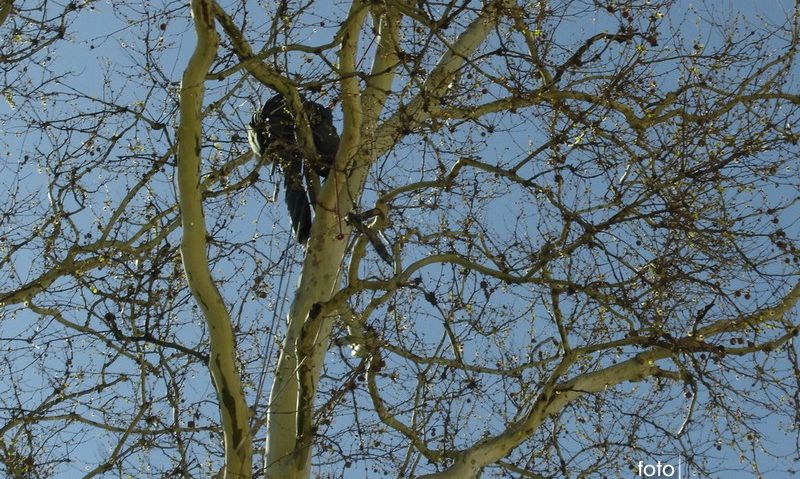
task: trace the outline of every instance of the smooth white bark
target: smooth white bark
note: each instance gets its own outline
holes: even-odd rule
[[[178,186],[182,228],[181,252],[185,274],[190,290],[208,325],[210,343],[209,368],[219,403],[225,451],[225,479],[252,477],[252,439],[249,424],[249,412],[235,359],[236,343],[227,307],[213,280],[209,267],[200,178],[202,119],[202,107],[205,77],[216,55],[219,38],[215,30],[211,0],[192,0],[191,5],[197,39],[197,46],[184,72],[180,95],[180,124],[178,130]]]

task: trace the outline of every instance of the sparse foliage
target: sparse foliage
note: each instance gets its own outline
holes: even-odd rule
[[[624,477],[643,459],[680,455],[700,477],[716,477],[722,468],[738,467],[759,477],[785,477],[800,459],[800,368],[797,363],[800,289],[800,103],[797,60],[800,13],[792,1],[774,1],[775,8],[703,11],[676,1],[468,1],[236,2],[0,2],[0,72],[3,76],[0,227],[0,471],[13,478],[86,477],[427,477]],[[341,142],[332,172],[314,189],[317,203],[307,248],[295,244],[268,165],[250,153],[245,127],[257,105],[279,91],[295,111],[297,147],[309,158],[317,157],[302,98],[333,108]]]

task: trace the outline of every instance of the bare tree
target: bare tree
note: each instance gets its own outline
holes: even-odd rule
[[[734,467],[762,477],[784,477],[798,460],[800,393],[797,341],[800,260],[798,43],[800,12],[788,0],[769,10],[701,11],[680,2],[536,2],[294,2],[258,3],[196,0],[186,3],[0,2],[0,65],[3,77],[0,258],[0,381],[0,469],[9,477],[420,477],[433,478],[642,476],[641,463],[678,455],[703,478]],[[271,167],[288,146],[305,159],[314,211],[308,243],[296,245]],[[245,127],[260,104],[277,93],[284,96],[294,123],[294,144],[253,155]],[[312,173],[317,152],[305,100],[333,109],[340,136],[339,153],[326,176]]]

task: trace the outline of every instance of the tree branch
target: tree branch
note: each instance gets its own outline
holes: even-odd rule
[[[214,282],[209,268],[200,176],[202,120],[201,115],[205,77],[216,55],[219,38],[214,27],[213,4],[210,0],[192,0],[191,4],[198,44],[184,72],[180,94],[180,122],[178,130],[178,185],[182,227],[181,252],[187,283],[208,324],[210,340],[209,367],[218,398],[222,421],[225,450],[225,478],[230,479],[252,477],[252,442],[249,423],[250,416],[235,359],[236,343],[227,307]]]

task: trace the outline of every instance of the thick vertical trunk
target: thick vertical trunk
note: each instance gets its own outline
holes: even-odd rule
[[[216,55],[219,39],[215,30],[211,1],[193,0],[191,5],[197,39],[197,46],[184,72],[180,94],[180,122],[178,130],[178,183],[182,230],[181,253],[188,286],[208,325],[210,342],[209,367],[219,404],[225,452],[225,479],[245,479],[252,476],[252,439],[249,424],[250,417],[236,361],[236,347],[235,338],[227,307],[213,280],[209,266],[200,177],[202,121],[202,108],[205,78]]]
[[[357,37],[367,12],[364,3],[354,1],[342,38],[340,54],[344,127],[336,163],[335,178],[328,178],[319,200],[323,207],[317,210],[299,287],[289,315],[287,333],[283,346],[269,404],[267,447],[265,458],[266,478],[306,479],[310,477],[311,421],[314,393],[321,371],[334,316],[320,317],[313,313],[315,305],[327,301],[336,290],[349,230],[341,221],[341,216],[352,210],[360,195],[371,162],[397,140],[395,131],[388,140],[386,133],[376,127],[394,76],[393,70],[396,63],[398,15],[374,12],[373,19],[379,35],[379,47],[373,62],[373,73],[362,95],[356,70]],[[497,14],[496,6],[490,6],[466,31],[442,58],[425,83],[425,90],[432,96],[443,90],[469,56],[483,41],[494,26]],[[406,108],[411,117],[390,119],[389,131],[395,122],[420,122],[426,119],[421,107],[425,100],[421,94]],[[335,239],[340,230],[344,233],[342,239]]]
[[[320,194],[298,288],[289,315],[287,329],[270,398],[267,441],[265,457],[266,478],[303,479],[309,478],[312,438],[311,428],[315,392],[321,372],[335,315],[322,316],[318,314],[319,306],[330,298],[336,290],[350,230],[342,220],[342,216],[353,209],[360,196],[370,161],[367,153],[361,149],[362,111],[357,77],[346,73],[355,70],[355,56],[357,37],[366,12],[360,2],[354,2],[351,11],[352,22],[348,24],[343,38],[340,62],[344,79],[342,83],[344,126],[333,173],[327,180]]]
[[[316,317],[312,311],[321,303],[329,299],[337,286],[340,266],[346,245],[345,239],[337,239],[338,225],[336,216],[332,214],[322,214],[317,217],[313,226],[307,254],[299,285],[289,315],[286,335],[278,362],[278,367],[271,394],[269,406],[267,448],[265,459],[266,478],[305,478],[309,476],[310,446],[311,440],[304,424],[310,424],[310,416],[313,412],[314,393],[322,368],[334,316]],[[301,349],[298,344],[306,344]]]

